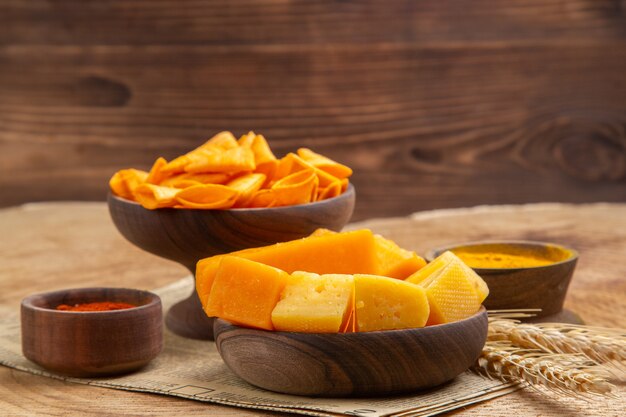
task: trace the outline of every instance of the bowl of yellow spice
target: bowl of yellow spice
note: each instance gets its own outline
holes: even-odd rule
[[[563,310],[563,304],[578,258],[578,252],[573,249],[552,243],[528,241],[483,241],[458,244],[430,250],[426,255],[426,259],[430,261],[446,251],[451,251],[478,273],[488,285],[490,293],[484,303],[485,307],[490,310],[515,309],[541,309],[532,320],[543,321],[554,321],[581,322],[580,318],[571,312]]]

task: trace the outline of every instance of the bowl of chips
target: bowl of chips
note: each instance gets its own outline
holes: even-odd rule
[[[355,190],[348,179],[352,172],[350,168],[305,148],[279,159],[274,156],[264,137],[251,132],[237,140],[230,132],[222,132],[194,150],[169,162],[159,157],[149,172],[133,169],[120,170],[111,177],[108,202],[111,218],[122,235],[133,244],[146,251],[182,264],[195,276],[196,261],[209,256],[301,238],[320,228],[338,231],[349,221],[355,205]],[[213,339],[213,320],[206,317],[195,292],[188,298],[172,307],[166,317],[166,326],[177,334],[198,339]]]

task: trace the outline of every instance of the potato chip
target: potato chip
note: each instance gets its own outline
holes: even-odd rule
[[[340,179],[346,178],[352,175],[352,169],[346,166],[314,152],[307,148],[301,148],[296,152],[300,157],[314,166]]]
[[[115,173],[109,180],[110,188],[115,195],[140,202],[145,208],[152,209],[166,207],[212,209],[251,207],[271,207],[303,204],[335,197],[346,191],[352,170],[348,167],[305,148],[298,149],[297,153],[290,153],[281,159],[277,159],[264,136],[251,131],[237,139],[231,132],[224,131],[217,134],[193,150],[168,162],[160,156],[148,172],[132,169],[124,169]]]
[[[189,161],[189,157],[187,155],[183,155],[176,158],[169,162],[159,170],[164,174],[168,175],[172,175],[182,173],[185,171],[184,169],[186,165],[187,165]]]
[[[232,133],[228,131],[224,131],[219,133],[215,135],[210,139],[202,145],[195,150],[205,149],[214,147],[219,148],[224,150],[236,148],[239,146],[237,140]]]
[[[254,193],[252,197],[249,201],[246,207],[253,208],[268,208],[276,206],[276,196],[274,191],[270,189],[263,189]]]
[[[224,209],[231,208],[234,204],[239,196],[239,192],[232,188],[223,185],[215,184],[207,184],[205,185],[197,185],[180,190],[176,197],[176,201],[187,208],[204,209]]]
[[[218,172],[227,173],[232,173],[249,171],[253,171],[256,166],[253,151],[247,147],[237,147],[224,150],[217,148],[207,148],[188,154],[189,161],[184,168],[186,172],[197,173],[202,173],[209,172],[214,173]]]
[[[346,191],[348,187],[349,183],[349,180],[346,178],[345,178],[341,180],[341,184],[342,186],[341,191],[342,193]]]
[[[255,172],[265,174],[268,179],[273,177],[278,164],[278,160],[272,152],[265,138],[261,135],[257,135],[252,131],[243,136],[239,140],[239,145],[251,148],[254,154],[256,166]]]
[[[256,192],[261,189],[266,179],[266,175],[259,173],[251,173],[239,177],[227,183],[227,186],[236,190],[239,192],[239,196],[233,207],[245,207],[247,203],[251,200]]]
[[[167,165],[167,161],[163,157],[159,157],[154,163],[145,182],[152,184],[159,185],[166,177],[168,175],[162,172],[163,167]]]
[[[173,207],[176,203],[175,197],[180,190],[172,187],[167,187],[144,183],[140,185],[135,189],[134,194],[135,199],[146,209],[153,209],[169,207]]]
[[[187,180],[193,180],[199,182],[203,184],[224,184],[231,179],[231,175],[224,173],[185,173]]]
[[[342,193],[342,185],[341,180],[337,180],[325,187],[319,187],[317,191],[316,200],[314,201],[319,201],[338,196]]]
[[[262,166],[270,163],[274,167],[277,163],[277,159],[271,150],[264,136],[260,135],[256,135],[252,143],[251,148],[254,154],[257,166]]]
[[[251,147],[253,142],[256,135],[253,131],[251,131],[246,134],[241,136],[238,141],[239,146],[246,146]]]
[[[109,182],[110,187],[114,194],[127,199],[134,200],[134,190],[140,185],[145,182],[149,175],[147,172],[130,168],[132,169],[124,169],[117,172],[113,175]]]
[[[178,188],[185,188],[191,186],[203,184],[225,184],[230,178],[229,174],[221,173],[205,173],[201,174],[183,173],[165,179],[158,185],[160,185]]]
[[[319,181],[318,178],[313,170],[303,170],[290,175],[276,182],[271,189],[274,193],[276,207],[277,206],[296,205],[309,203],[315,200]]]
[[[318,177],[320,187],[326,187],[339,180],[339,179],[328,173],[314,166],[297,155],[298,154],[290,153],[280,160],[276,171],[275,178],[280,179],[286,176],[302,170],[313,170]]]
[[[224,150],[237,148],[238,144],[236,139],[231,132],[220,132],[198,147],[184,155],[178,157],[171,161],[161,168],[162,173],[171,175],[185,172],[185,167],[194,159],[194,155],[204,150]]]
[[[291,174],[304,170],[314,170],[313,166],[301,158],[297,154],[289,153],[278,162],[274,179],[278,180],[283,178]]]

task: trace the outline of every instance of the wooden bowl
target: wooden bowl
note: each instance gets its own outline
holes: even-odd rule
[[[141,368],[158,355],[162,349],[163,327],[161,300],[157,295],[146,291],[121,288],[78,288],[33,295],[24,299],[21,304],[21,316],[22,350],[25,357],[43,367],[52,371],[66,375],[78,377],[101,376],[128,372]],[[69,305],[102,301],[126,302],[138,307],[121,310],[88,312],[55,310],[60,303]]]
[[[280,393],[310,396],[324,396],[329,397],[385,395],[416,391],[436,386],[450,380],[470,367],[479,356],[486,340],[488,323],[486,311],[483,306],[477,314],[458,322],[415,329],[353,333],[322,334],[287,332],[276,332],[240,327],[218,318],[215,323],[216,346],[224,361],[231,370],[242,379],[255,386]]]
[[[471,249],[488,251],[499,250],[514,253],[519,250],[554,259],[553,263],[543,266],[516,268],[472,268],[485,280],[491,292],[484,302],[485,307],[490,310],[511,309],[540,309],[535,318],[528,321],[556,321],[581,322],[580,318],[568,311],[563,312],[563,304],[578,258],[578,253],[573,249],[552,243],[527,241],[485,241],[457,244],[431,250],[424,256],[429,262],[447,250]]]
[[[182,264],[188,268],[194,277],[197,260],[207,257],[253,247],[263,246],[305,237],[318,228],[326,228],[337,231],[341,230],[351,217],[355,202],[355,188],[351,184],[345,192],[334,198],[313,203],[285,207],[218,210],[182,209],[167,209],[147,210],[137,203],[109,194],[108,199],[109,211],[114,223],[123,236],[141,249]],[[177,334],[187,337],[213,340],[213,320],[205,316],[195,290],[189,298],[173,306],[166,316],[166,326]]]

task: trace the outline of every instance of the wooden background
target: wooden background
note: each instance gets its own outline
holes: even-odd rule
[[[394,0],[390,1],[256,0],[227,1],[113,0],[0,0],[0,206],[40,200],[104,200],[109,176],[120,167],[148,167],[159,154],[169,158],[189,150],[217,131],[230,129],[237,135],[252,129],[267,136],[278,155],[305,145],[354,167],[358,200],[355,218],[399,215],[422,209],[483,204],[546,201],[626,201],[626,0]]]

